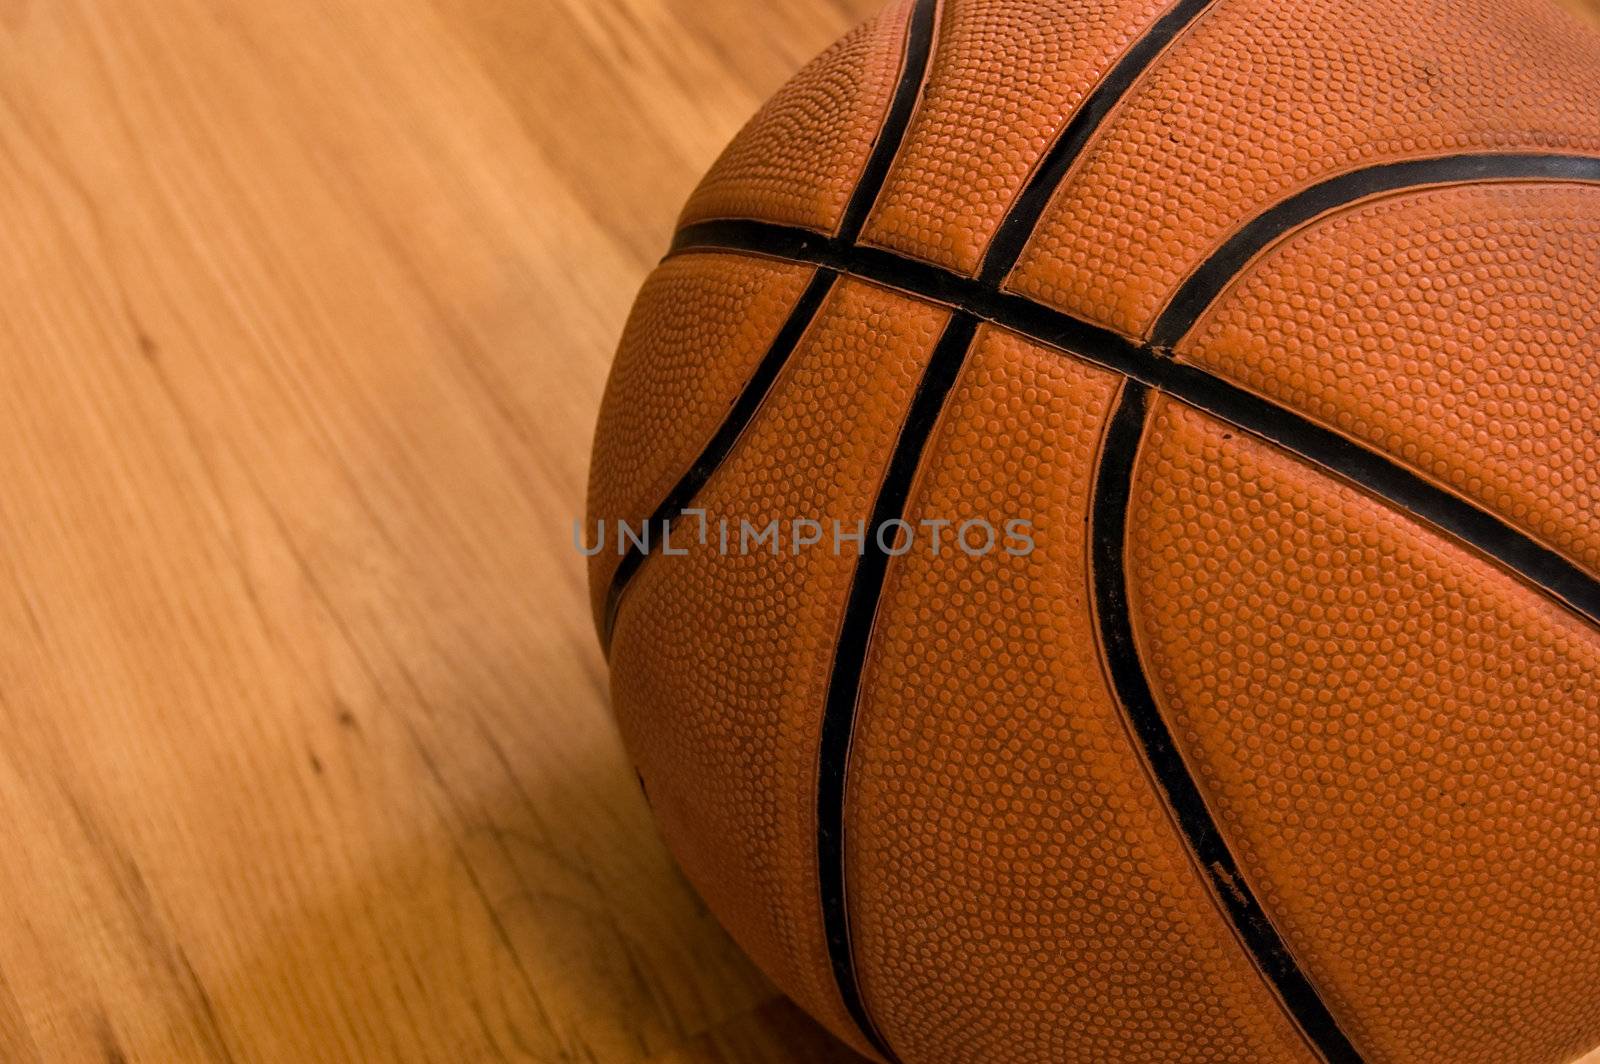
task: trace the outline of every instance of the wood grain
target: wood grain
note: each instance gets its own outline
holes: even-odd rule
[[[7,1062],[646,1061],[656,1064],[788,1064],[854,1060],[776,995],[734,948],[671,868],[618,747],[569,527],[581,510],[592,418],[621,321],[693,181],[748,113],[797,66],[876,5],[861,0],[0,0],[0,626],[0,898],[0,1058]]]
[[[693,180],[758,101],[869,6],[721,0],[355,0],[19,2],[0,3],[0,344],[0,565],[0,810],[7,842],[0,856],[0,1059],[7,1061],[807,1061],[845,1056],[784,1005],[723,936],[671,867],[617,746],[569,524],[581,512],[592,420],[620,322]]]

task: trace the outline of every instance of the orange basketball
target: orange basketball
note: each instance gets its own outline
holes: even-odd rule
[[[1546,0],[899,0],[802,71],[742,131],[689,201],[669,254],[641,291],[611,378],[596,438],[590,493],[591,580],[620,725],[666,839],[714,914],[782,988],[863,1053],[904,1064],[1175,1063],[1563,1064],[1600,1041],[1600,36]]]

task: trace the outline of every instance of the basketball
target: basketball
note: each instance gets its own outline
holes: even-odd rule
[[[618,724],[662,834],[707,907],[774,982],[861,1054],[898,1064],[1565,1064],[1600,1043],[1600,35],[1551,0],[898,0],[805,68],[751,119],[688,200],[668,253],[640,291],[607,387],[593,449],[584,549]]]

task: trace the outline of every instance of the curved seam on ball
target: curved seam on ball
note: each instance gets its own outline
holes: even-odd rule
[[[1600,183],[1600,158],[1539,153],[1461,154],[1403,161],[1360,168],[1323,180],[1276,204],[1236,230],[1178,287],[1149,333],[1152,345],[1163,348],[1175,347],[1238,274],[1264,249],[1318,216],[1382,194],[1443,185],[1478,184],[1524,179]]]
[[[820,263],[818,271],[705,450],[651,515],[650,526],[665,532],[726,459],[807,330],[842,272]],[[915,114],[930,69],[937,31],[940,0],[917,0],[907,23],[903,56],[895,90],[870,153],[841,216],[835,241],[844,247],[855,244],[870,215]],[[825,900],[822,909],[825,938],[837,990],[848,1013],[872,1047],[892,1064],[898,1061],[866,1011],[857,986],[843,903],[843,863],[838,869],[838,911],[831,914]],[[608,587],[601,625],[601,643],[607,653],[625,591],[649,554],[648,546],[631,548],[619,564]],[[932,356],[923,385],[932,379],[941,349],[959,322],[971,321],[968,344],[977,322],[964,314],[955,316]],[[821,806],[826,785],[819,782],[818,865],[819,895],[827,897],[822,852],[824,847]],[[837,816],[842,827],[843,760],[838,761],[840,809]],[[827,756],[819,755],[819,777],[827,774]],[[828,748],[826,710],[821,747]],[[911,407],[914,414],[922,394],[920,385]],[[942,392],[933,417],[942,406]]]
[[[751,422],[840,277],[840,272],[824,267],[816,271],[731,408],[699,455],[648,517],[643,545],[634,541],[619,562],[608,587],[601,623],[601,646],[608,653],[624,594],[640,567],[650,555],[655,533],[666,541],[671,525],[694,499],[732,451],[741,435]]]
[[[730,220],[689,226],[680,235],[668,257],[701,249],[733,250],[791,261],[818,264],[934,302],[961,308],[1028,338],[1155,387],[1292,452],[1308,462],[1361,487],[1394,506],[1469,545],[1600,629],[1600,579],[1527,533],[1393,460],[1307,417],[1196,366],[1174,361],[1165,348],[1142,342],[1028,298],[1001,291],[944,268],[876,248],[842,246],[813,231],[751,220]],[[1600,159],[1559,156],[1583,161],[1600,180]]]
[[[909,23],[903,68],[887,115],[841,219],[838,237],[843,242],[854,243],[860,236],[880,195],[914,115],[930,69],[935,35],[938,0],[918,0]]]
[[[878,561],[870,550],[859,563],[836,653],[836,669],[844,663],[846,686],[841,690],[836,670],[824,711],[823,736],[819,759],[818,850],[819,886],[823,900],[824,929],[841,997],[873,1047],[893,1062],[894,1056],[862,1000],[849,931],[843,861],[843,803],[847,780],[849,739],[853,731],[860,676],[887,567],[887,556]],[[995,236],[1016,241],[1017,255],[1028,241],[1056,187],[1105,118],[1165,47],[1207,7],[1212,0],[1180,0],[1177,6],[1156,22],[1112,69],[1074,113],[1046,160],[1004,216]],[[848,256],[872,256],[877,252],[857,240],[882,187],[867,192],[858,189],[851,206],[865,205],[855,226],[847,220],[831,243]],[[977,324],[976,316],[964,311],[954,317],[931,358],[928,373],[931,378],[948,341],[954,345],[966,331],[960,356],[964,360]],[[980,284],[997,287],[987,276],[991,260],[1002,278],[1015,260],[1004,242],[980,271]],[[901,112],[899,99],[895,110],[905,118],[892,140],[896,151],[913,117],[915,94]],[[931,432],[954,380],[953,376],[936,400],[926,428]],[[880,169],[870,165],[863,176],[881,185],[888,175],[889,155]],[[856,593],[864,574],[871,585],[871,603],[857,603]],[[873,528],[890,519],[874,510]],[[907,71],[911,68],[913,41],[908,42]],[[887,478],[880,491],[888,495],[892,486]],[[878,148],[892,139],[886,129]],[[917,457],[927,440],[915,441]],[[932,44],[923,59],[931,63]],[[899,444],[890,464],[902,453]],[[913,412],[924,393],[919,389]],[[905,484],[916,470],[913,462]],[[851,629],[852,617],[860,629]]]
[[[1091,579],[1098,623],[1100,649],[1123,716],[1192,856],[1241,943],[1307,1041],[1330,1064],[1362,1064],[1363,1060],[1283,941],[1247,883],[1159,709],[1139,655],[1130,614],[1124,556],[1135,463],[1146,428],[1150,387],[1130,378],[1108,426],[1102,447],[1091,509]]]
[[[1207,10],[1215,0],[1181,0],[1141,34],[1078,106],[1068,123],[1042,159],[995,232],[978,271],[978,280],[997,287],[1010,273],[1030,242],[1038,223],[1061,184],[1096,132],[1157,58]]]
[[[835,977],[848,1009],[874,1048],[891,1060],[895,1058],[866,1008],[855,967],[844,867],[844,804],[848,781],[848,766],[863,673],[891,556],[879,537],[884,529],[902,520],[921,458],[969,353],[980,319],[959,310],[951,317],[933,351],[907,413],[867,524],[869,531],[854,572],[840,628],[824,708],[818,758],[817,835],[818,883],[827,945]]]
[[[837,278],[834,270],[816,275],[706,447],[651,514],[645,527],[660,530],[664,540],[672,520],[680,516],[723,462],[754,415]],[[841,218],[839,240],[853,241],[866,221],[911,120],[931,56],[935,17],[939,0],[916,0],[906,31],[905,54],[895,93],[865,166]],[[647,540],[646,546],[632,545],[614,571],[602,614],[600,637],[603,651],[608,652],[622,598],[634,575],[651,553]]]

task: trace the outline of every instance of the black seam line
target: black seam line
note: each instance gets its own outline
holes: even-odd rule
[[[818,831],[818,878],[825,937],[835,979],[848,1011],[873,1047],[891,1062],[895,1058],[865,1008],[855,970],[845,885],[843,816],[849,757],[862,675],[890,558],[876,533],[904,515],[913,480],[928,441],[966,359],[979,323],[975,316],[958,312],[949,321],[934,349],[911,402],[872,510],[868,534],[854,573],[839,634],[825,704],[819,748]]]
[[[1285,234],[1324,213],[1385,193],[1443,185],[1531,179],[1553,181],[1600,182],[1600,157],[1551,154],[1457,154],[1378,165],[1344,173],[1314,185],[1272,207],[1230,236],[1178,289],[1150,332],[1153,346],[1169,348],[1177,345],[1222,291],[1258,253]]]
[[[1280,446],[1344,478],[1472,546],[1600,626],[1600,581],[1566,558],[1473,504],[1336,432],[1197,367],[1173,361],[1154,347],[1020,296],[999,291],[963,275],[879,249],[844,247],[812,231],[748,221],[711,222],[685,229],[674,244],[673,255],[700,250],[729,250],[821,265],[934,302],[955,307],[1024,336],[1145,383]]]
[[[898,1060],[866,1008],[857,979],[846,905],[843,860],[843,807],[848,754],[864,655],[888,561],[868,551],[857,564],[835,657],[824,714],[819,751],[817,818],[818,890],[827,948],[838,994],[866,1041],[891,1064]],[[918,0],[910,19],[899,81],[890,107],[840,223],[837,241],[841,247],[856,244],[882,191],[917,109],[933,56],[938,0]],[[914,397],[875,504],[872,528],[882,528],[880,514],[888,508],[900,515],[923,446],[965,356],[976,323],[962,325],[969,318],[953,318],[935,349]]]
[[[647,525],[647,547],[632,544],[617,566],[608,588],[601,631],[602,647],[609,649],[624,591],[647,557],[649,545],[667,538],[672,521],[681,515],[733,449],[819,311],[839,277],[839,272],[822,267],[815,273],[710,441],[649,517]]]
[[[687,507],[727,456],[743,432],[837,278],[837,273],[825,269],[813,278],[772,345],[704,451],[653,512],[646,527],[665,539],[671,522]],[[931,58],[938,0],[918,0],[908,24],[904,57],[897,87],[870,156],[842,217],[838,240],[842,245],[855,242],[882,187],[911,120]],[[624,592],[650,552],[632,545],[617,567],[608,588],[601,626],[601,644],[608,652]]]
[[[1102,648],[1111,681],[1136,739],[1187,843],[1237,934],[1301,1031],[1330,1064],[1361,1064],[1362,1059],[1292,956],[1243,877],[1158,707],[1139,656],[1129,609],[1124,555],[1135,462],[1145,430],[1149,388],[1130,379],[1106,433],[1092,504],[1093,584]]]
[[[1182,0],[1154,23],[1125,53],[1082,102],[1034,172],[995,233],[981,265],[979,279],[994,286],[1002,282],[1018,261],[1056,190],[1101,124],[1157,57],[1209,7],[1213,0]]]
[[[881,191],[914,114],[931,59],[937,0],[919,0],[909,22],[902,70],[890,108],[881,126],[876,142],[849,201],[840,224],[839,240],[852,244],[859,236]]]

